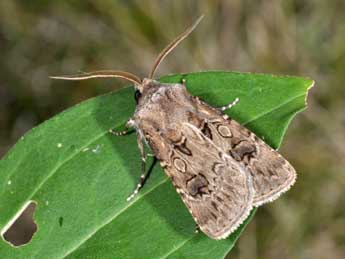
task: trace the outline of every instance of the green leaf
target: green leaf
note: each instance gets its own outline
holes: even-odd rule
[[[134,201],[129,203],[125,200],[134,188],[140,176],[140,156],[137,148],[135,134],[118,138],[107,133],[110,128],[122,128],[127,118],[131,116],[135,108],[133,98],[134,90],[130,87],[86,101],[56,116],[30,131],[16,144],[0,162],[0,226],[2,230],[20,209],[29,201],[36,201],[37,207],[34,217],[38,227],[38,231],[27,245],[15,248],[3,240],[0,241],[1,258],[178,258],[223,258],[232,247],[250,218],[233,234],[228,239],[219,241],[211,240],[202,233],[196,234],[194,221],[178,196],[170,182],[157,163],[148,182]],[[204,72],[191,74],[167,76],[160,80],[166,82],[180,82],[182,78],[186,79],[188,91],[215,106],[224,105],[239,97],[241,102],[229,111],[229,115],[255,132],[274,148],[278,147],[288,124],[295,114],[305,108],[306,92],[313,82],[304,78],[224,72]]]

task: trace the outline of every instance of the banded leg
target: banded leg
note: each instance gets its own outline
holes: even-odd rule
[[[144,142],[143,138],[139,132],[137,134],[137,140],[139,149],[141,153],[141,174],[139,182],[136,187],[132,194],[127,198],[127,201],[129,201],[134,198],[141,188],[142,188],[149,177],[157,160],[154,156],[154,160],[150,168],[146,174],[146,161],[147,155],[146,155],[143,142]]]
[[[217,108],[221,111],[224,111],[231,108],[236,105],[239,101],[239,98],[235,98],[235,100],[227,105],[219,107]]]
[[[128,129],[134,126],[134,121],[131,117],[130,119],[128,119],[125,125],[126,130],[122,131],[115,131],[114,129],[110,129],[109,132],[114,135],[116,136],[120,136],[125,135],[129,133]]]

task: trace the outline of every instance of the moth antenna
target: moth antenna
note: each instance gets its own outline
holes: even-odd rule
[[[65,80],[85,80],[95,78],[121,78],[129,81],[135,84],[136,85],[140,85],[142,84],[142,80],[140,78],[133,74],[128,72],[112,70],[102,70],[100,71],[96,71],[87,73],[83,73],[78,75],[64,76],[53,76],[49,77],[52,79]]]
[[[152,69],[150,74],[148,78],[151,79],[152,79],[156,70],[159,65],[168,54],[182,41],[193,31],[200,22],[203,19],[204,15],[201,15],[192,26],[191,26],[185,31],[177,37],[168,45],[162,50],[158,56],[155,61]]]

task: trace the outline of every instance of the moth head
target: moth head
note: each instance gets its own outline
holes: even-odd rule
[[[158,86],[158,82],[153,79],[155,73],[157,69],[160,64],[169,53],[181,42],[193,31],[203,18],[203,15],[198,18],[194,24],[177,37],[160,52],[155,61],[150,73],[148,77],[143,79],[143,80],[137,76],[131,73],[122,71],[112,70],[105,70],[97,71],[75,75],[69,76],[55,76],[49,77],[53,79],[70,80],[85,80],[95,78],[121,78],[126,80],[134,84],[135,89],[135,93],[134,97],[137,104],[145,92],[150,92],[149,89],[152,90]]]

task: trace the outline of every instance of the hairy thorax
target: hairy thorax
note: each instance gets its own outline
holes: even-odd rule
[[[169,144],[173,144],[182,141],[183,137],[181,131],[183,123],[190,122],[194,124],[199,124],[198,120],[193,123],[194,114],[196,113],[196,108],[191,101],[192,96],[187,92],[185,86],[181,84],[162,84],[154,83],[143,93],[142,100],[138,105],[134,115],[134,119],[138,128],[142,133],[154,152],[158,159],[163,159],[169,154]]]

